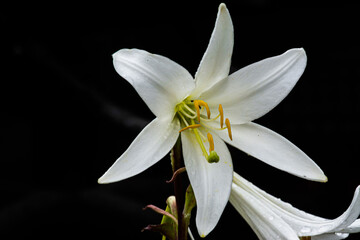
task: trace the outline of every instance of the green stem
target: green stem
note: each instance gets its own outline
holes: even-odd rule
[[[181,174],[175,178],[174,183],[174,189],[176,201],[178,216],[178,240],[187,240],[187,226],[186,222],[184,218],[183,211],[185,202],[184,189],[183,184],[185,179],[184,178],[184,174]],[[180,135],[171,152],[171,157],[173,172],[175,172],[179,169],[183,167],[184,167],[184,163],[182,151],[182,147]]]

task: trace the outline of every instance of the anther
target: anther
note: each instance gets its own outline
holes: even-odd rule
[[[220,115],[220,127],[223,128],[224,121],[224,117],[222,105],[220,104],[219,103],[219,108],[218,108]]]
[[[196,108],[197,118],[198,122],[200,122],[200,111],[199,104],[198,100],[195,100],[194,102],[195,110]]]
[[[228,130],[228,134],[230,139],[232,140],[232,135],[230,122],[228,118],[226,118],[225,123]]]
[[[211,114],[210,109],[208,105],[205,101],[201,100],[195,100],[194,103],[195,109],[196,107],[198,118],[199,123],[200,121],[200,113],[199,106],[204,106],[206,108],[207,114],[208,119],[210,119]]]
[[[191,125],[190,125],[180,130],[179,133],[188,129],[190,129],[197,128],[201,126],[200,124],[193,124]]]
[[[214,151],[214,143],[212,135],[209,133],[208,132],[207,136],[209,143],[209,152],[212,153],[210,152]]]

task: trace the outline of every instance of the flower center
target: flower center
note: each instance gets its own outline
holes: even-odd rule
[[[198,128],[203,127],[214,130],[223,130],[227,129],[229,137],[232,141],[232,135],[230,122],[228,118],[224,119],[224,115],[222,106],[220,103],[218,110],[219,114],[215,117],[211,119],[211,113],[210,109],[208,105],[205,101],[201,100],[192,100],[188,98],[176,106],[175,111],[180,120],[183,127],[179,132],[182,132],[187,130],[192,132],[203,153],[204,156],[209,163],[219,162],[219,157],[215,151],[213,137],[208,131],[206,138]],[[216,120],[220,117],[220,129],[209,125],[208,123]],[[205,141],[209,143],[209,154],[204,145]],[[206,112],[206,116],[202,113],[205,108]]]

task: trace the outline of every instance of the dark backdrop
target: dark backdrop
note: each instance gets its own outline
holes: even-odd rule
[[[208,43],[215,21],[219,2],[204,5],[184,2],[162,4],[132,1],[109,4],[89,3],[81,6],[62,3],[47,5],[14,5],[0,10],[1,30],[1,63],[0,170],[0,234],[3,239],[25,238],[50,239],[76,237],[109,238],[113,239],[134,238],[161,239],[157,233],[139,231],[148,224],[160,223],[161,217],[149,210],[143,212],[142,207],[151,203],[164,208],[166,197],[173,193],[172,186],[164,182],[171,177],[168,157],[141,174],[121,182],[108,185],[98,185],[97,180],[124,151],[145,125],[154,117],[132,87],[116,73],[113,67],[111,54],[122,48],[138,48],[166,56],[180,64],[194,74]],[[257,122],[283,135],[303,150],[323,169],[330,181],[326,184],[310,182],[277,170],[231,147],[235,171],[266,191],[304,210],[323,217],[333,218],[343,213],[350,203],[355,189],[360,182],[358,170],[359,153],[360,69],[360,44],[358,30],[359,18],[357,6],[344,4],[315,6],[301,2],[290,6],[266,1],[227,1],[227,6],[232,17],[235,31],[235,42],[231,72],[261,59],[280,54],[293,47],[304,47],[308,56],[308,64],[304,74],[294,89],[282,103]],[[255,235],[242,218],[229,203],[216,229],[206,239],[220,239],[230,235],[240,239],[256,239]],[[192,229],[197,239],[195,224]]]

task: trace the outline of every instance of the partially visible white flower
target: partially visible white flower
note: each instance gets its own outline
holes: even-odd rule
[[[352,201],[349,207],[342,215],[335,219],[331,220],[315,216],[300,210],[263,191],[234,172],[234,176],[230,198],[231,203],[247,222],[251,227],[259,238],[264,240],[273,239],[281,239],[298,240],[302,236],[311,236],[311,240],[330,240],[343,239],[348,237],[349,233],[353,233],[360,232],[360,219],[357,219],[360,213],[360,186],[357,187]]]

